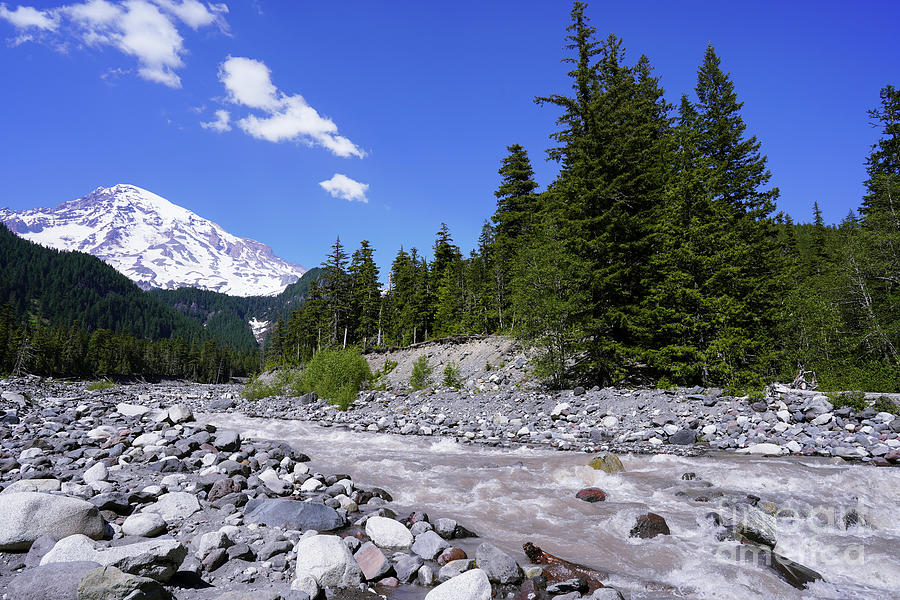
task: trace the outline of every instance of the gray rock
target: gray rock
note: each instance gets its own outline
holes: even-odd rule
[[[61,482],[57,479],[26,479],[14,482],[5,488],[0,494],[6,494],[18,492],[53,492],[61,490]]]
[[[74,534],[83,534],[91,538],[100,539],[105,535],[105,523],[99,513],[97,507],[81,499],[35,492],[18,492],[7,494],[0,494],[0,551],[11,551],[27,550],[38,537],[47,534],[63,537]]]
[[[697,435],[694,430],[682,429],[670,436],[669,441],[671,444],[680,445],[690,445],[696,443]]]
[[[512,556],[504,552],[492,544],[488,543],[483,543],[476,549],[476,564],[479,569],[483,570],[491,582],[503,584],[517,583],[522,580],[522,571]]]
[[[410,583],[416,576],[418,571],[424,563],[419,556],[405,554],[398,558],[394,565],[394,569],[398,580],[403,583]]]
[[[452,539],[455,531],[458,524],[456,520],[448,518],[438,518],[434,526],[435,531],[442,537],[446,539]]]
[[[320,587],[348,587],[358,585],[362,580],[362,573],[356,561],[348,548],[339,537],[330,535],[313,535],[301,539],[296,546],[297,559],[296,570],[296,578],[300,578],[305,575],[309,575],[313,577]]]
[[[103,566],[113,566],[125,572],[144,577],[149,577],[158,581],[168,581],[177,570],[188,553],[186,547],[176,540],[163,538],[107,548],[98,548],[90,538],[82,535],[73,535],[62,539],[42,558],[41,565],[53,563],[86,560],[98,563]]]
[[[624,599],[620,591],[614,588],[606,587],[595,590],[592,595],[588,597],[588,600],[624,600]]]
[[[414,539],[411,532],[401,523],[393,519],[377,516],[371,516],[366,522],[365,530],[368,537],[379,547],[406,548],[410,548],[413,544]]]
[[[344,520],[334,509],[324,505],[279,498],[257,502],[252,501],[246,506],[245,519],[251,523],[261,523],[271,527],[280,527],[284,529],[327,531],[332,531],[344,526]]]
[[[143,510],[143,512],[153,512],[158,514],[168,523],[185,519],[197,512],[201,510],[198,499],[194,495],[186,492],[172,492],[161,495],[155,503],[147,506]]]
[[[114,567],[104,566],[90,571],[84,575],[77,588],[77,600],[105,600],[116,599],[139,600],[165,600],[172,597],[155,579],[138,576],[124,572]]]
[[[234,452],[240,449],[241,441],[240,435],[237,432],[228,430],[223,430],[217,432],[212,444],[216,449],[226,452]]]
[[[154,512],[148,512],[146,513],[136,513],[127,517],[122,525],[122,529],[126,536],[155,537],[165,532],[167,527],[166,522],[162,516]]]
[[[194,418],[193,414],[190,408],[183,404],[175,404],[168,409],[168,418],[173,424],[177,424],[192,421]]]
[[[86,561],[57,563],[40,566],[27,570],[16,576],[10,583],[7,589],[7,597],[11,600],[79,600],[78,593],[78,586],[85,574],[101,566],[97,563]]]
[[[754,543],[774,549],[776,542],[775,531],[777,526],[775,517],[752,507],[747,507],[736,524],[736,530],[739,535]]]
[[[422,565],[417,572],[416,580],[418,584],[425,587],[429,587],[434,584],[435,576],[433,569],[427,564]]]
[[[450,544],[434,531],[426,531],[416,537],[414,542],[411,548],[414,553],[426,560],[433,560],[445,549],[450,547]]]
[[[32,545],[25,558],[25,566],[30,568],[38,566],[43,556],[52,549],[55,544],[59,541],[57,537],[49,534],[45,534],[37,539]]]
[[[485,572],[480,569],[473,569],[448,580],[435,588],[426,595],[425,600],[490,600],[492,596],[490,582]]]

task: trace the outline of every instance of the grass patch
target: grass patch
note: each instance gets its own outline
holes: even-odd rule
[[[106,379],[91,382],[86,385],[86,390],[91,391],[106,390],[115,387],[116,384],[110,380]]]

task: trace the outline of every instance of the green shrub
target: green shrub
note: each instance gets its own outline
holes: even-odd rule
[[[342,410],[348,409],[356,398],[357,394],[373,377],[365,357],[353,350],[324,350],[316,353],[306,366],[302,373],[291,386],[293,392],[300,395],[314,391],[321,397],[336,405]]]
[[[879,412],[884,412],[892,414],[898,414],[898,407],[896,403],[886,396],[881,396],[873,403],[873,409]]]
[[[668,390],[672,390],[676,388],[675,384],[668,379],[668,378],[664,376],[658,380],[657,385],[658,389]]]
[[[414,362],[409,384],[410,389],[414,391],[426,388],[431,385],[432,368],[429,364],[427,357],[423,355]]]
[[[89,391],[104,390],[109,389],[115,387],[115,383],[108,379],[104,379],[88,383],[85,389]]]
[[[486,362],[485,365],[485,371],[487,372],[491,371],[493,367],[492,366],[490,362]]]
[[[286,388],[292,386],[297,379],[301,376],[301,371],[294,369],[282,369],[274,372],[270,372],[261,373],[245,385],[242,391],[242,396],[247,399],[252,400],[257,400],[269,397],[284,395]]]
[[[865,394],[863,392],[855,391],[836,394],[829,394],[833,407],[837,409],[845,407],[849,407],[855,411],[861,411],[868,407],[869,405],[865,398]]]
[[[380,369],[374,373],[371,382],[371,389],[385,391],[388,387],[388,381],[387,376],[397,367],[398,363],[385,358],[384,364],[381,369]]]
[[[460,371],[458,366],[454,363],[450,363],[443,369],[443,375],[442,386],[457,389],[463,386],[460,377]]]

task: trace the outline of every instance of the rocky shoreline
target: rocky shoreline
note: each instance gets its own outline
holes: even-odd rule
[[[486,393],[433,389],[410,394],[384,391],[363,392],[352,409],[342,413],[316,397],[244,400],[235,385],[137,384],[91,391],[84,384],[19,378],[0,381],[0,591],[7,600],[118,598],[237,599],[370,598],[383,597],[487,600],[491,598],[621,598],[618,590],[599,586],[603,574],[559,558],[536,553],[538,565],[521,564],[491,543],[471,538],[479,523],[462,523],[417,511],[398,515],[390,509],[391,492],[359,486],[344,474],[311,472],[304,451],[281,442],[240,438],[240,434],[194,421],[194,412],[225,412],[303,420],[362,431],[451,437],[462,443],[497,445],[531,444],[572,451],[702,453],[714,449],[766,454],[796,453],[835,456],[881,465],[895,464],[900,456],[899,420],[887,412],[836,410],[821,393],[774,388],[765,402],[725,397],[717,390],[574,390],[554,393],[501,389]],[[746,540],[762,556],[773,556],[774,539],[767,538],[770,516],[750,502],[746,520],[723,524],[722,534]],[[667,535],[666,521],[651,513],[636,522],[631,537]],[[796,564],[781,576],[800,588],[818,575]],[[578,497],[588,502],[604,501],[603,490],[586,489]],[[606,455],[594,468],[616,470],[614,455]]]

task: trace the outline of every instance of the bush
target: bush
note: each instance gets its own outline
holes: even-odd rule
[[[835,394],[830,394],[831,402],[835,409],[846,407],[850,408],[857,412],[861,411],[868,407],[869,405],[865,398],[865,394],[862,392],[845,392],[847,393]]]
[[[409,384],[410,389],[414,391],[423,389],[429,387],[432,382],[431,378],[432,372],[432,368],[429,364],[427,357],[423,355],[414,362]]]
[[[357,394],[373,376],[365,358],[355,350],[324,350],[316,353],[306,366],[301,375],[291,386],[293,392],[299,395],[315,391],[319,397],[327,399],[342,410],[348,409],[355,399]]]
[[[107,379],[103,379],[105,380],[100,380],[89,383],[86,387],[86,390],[90,391],[103,390],[109,389],[115,387],[115,383]]]
[[[460,371],[458,366],[454,363],[450,363],[443,369],[443,375],[442,386],[457,389],[462,386],[462,382],[460,378]]]
[[[873,403],[873,409],[879,412],[884,412],[892,414],[898,414],[898,407],[896,403],[886,396],[881,396]]]

